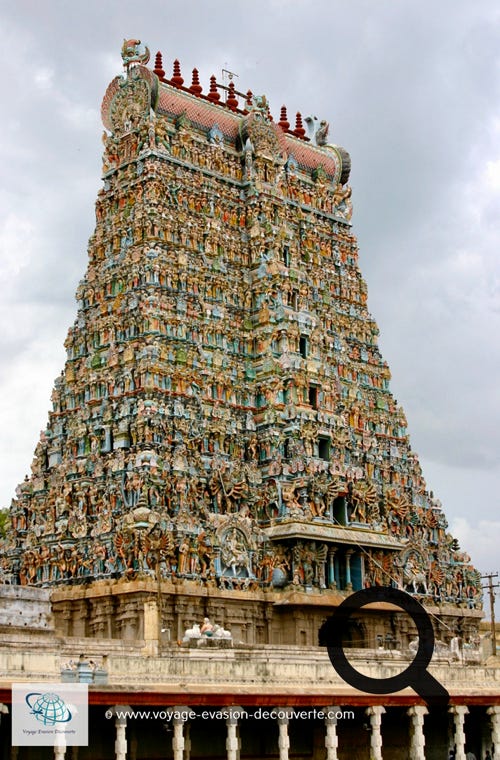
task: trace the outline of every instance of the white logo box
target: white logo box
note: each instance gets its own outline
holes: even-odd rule
[[[88,684],[55,683],[51,682],[33,683],[12,683],[12,746],[88,746]]]

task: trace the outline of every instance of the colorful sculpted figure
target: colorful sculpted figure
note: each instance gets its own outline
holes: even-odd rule
[[[143,65],[147,64],[150,58],[150,53],[149,49],[146,45],[141,53],[141,41],[136,39],[130,39],[128,40],[124,39],[121,52],[122,58],[124,65],[128,68],[131,63],[139,63]]]

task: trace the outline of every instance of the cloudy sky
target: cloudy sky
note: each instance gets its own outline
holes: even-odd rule
[[[275,118],[281,105],[331,121],[331,138],[351,152],[355,233],[359,238],[361,267],[369,288],[369,306],[381,329],[381,347],[393,373],[392,390],[407,412],[413,448],[419,453],[429,488],[442,500],[451,528],[482,572],[500,570],[500,488],[499,213],[500,191],[500,7],[497,0],[254,0],[169,1],[91,0],[79,4],[60,0],[1,2],[3,109],[0,131],[2,177],[0,203],[0,302],[1,506],[6,506],[30,465],[40,430],[46,425],[52,383],[64,365],[63,341],[76,312],[74,290],[86,267],[86,245],[94,226],[94,201],[100,185],[101,134],[100,103],[108,83],[121,69],[120,49],[124,37],[135,37],[162,51],[168,75],[174,58],[180,58],[185,79],[196,65],[206,91],[209,76],[226,68],[238,74],[237,89],[267,94]]]

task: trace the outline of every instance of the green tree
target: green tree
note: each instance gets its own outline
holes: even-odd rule
[[[8,509],[4,508],[5,509],[0,509],[0,538],[5,538],[7,534],[8,529],[10,525],[10,518]]]

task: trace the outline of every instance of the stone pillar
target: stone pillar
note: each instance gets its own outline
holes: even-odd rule
[[[67,636],[72,636],[72,617],[73,615],[71,605],[69,602],[65,602],[58,605],[57,611],[55,615],[57,623],[57,628],[61,630],[62,635]]]
[[[113,622],[115,611],[115,599],[105,599],[99,597],[90,601],[90,610],[88,627],[90,632],[93,637],[108,638],[113,638]]]
[[[115,748],[115,760],[127,760],[127,745],[126,730],[127,718],[125,713],[132,711],[129,705],[116,705],[108,712],[115,715],[115,727],[116,731]]]
[[[129,734],[129,760],[137,760],[138,741],[135,730],[132,730]]]
[[[288,733],[288,725],[291,713],[290,709],[284,708],[280,708],[276,708],[276,712],[279,713],[278,722],[279,735],[278,738],[279,760],[288,760],[289,756],[290,741]]]
[[[351,574],[350,561],[351,557],[355,550],[350,549],[345,552],[345,559],[346,565],[345,570],[346,586],[346,590],[352,590],[352,583]]]
[[[111,425],[103,425],[104,433],[104,440],[101,446],[101,452],[106,453],[112,451],[112,438],[111,429],[112,431]]]
[[[177,640],[180,641],[182,640],[184,633],[185,624],[184,619],[187,607],[186,603],[183,601],[176,600],[174,604],[174,612],[176,620],[177,628]]]
[[[184,760],[185,741],[184,732],[184,728],[186,721],[187,714],[189,713],[189,708],[185,706],[174,706],[173,708],[169,708],[169,712],[175,714],[171,722],[173,726],[173,733],[172,744],[174,760]]]
[[[172,741],[173,753],[174,760],[183,760],[184,754],[184,748],[185,744],[183,732],[184,732],[184,721],[180,718],[174,718],[172,722],[173,724],[173,737]]]
[[[385,708],[382,706],[370,706],[365,711],[370,720],[370,726],[371,730],[370,735],[370,760],[382,760],[382,743],[381,726],[382,716],[385,712]]]
[[[455,760],[466,760],[465,747],[465,740],[466,742],[464,727],[464,722],[465,716],[468,712],[467,706],[463,705],[453,705],[449,708],[449,712],[453,715],[454,725],[454,736],[453,741],[456,746],[456,753]]]
[[[116,729],[115,750],[115,760],[126,760],[127,752],[126,723],[126,717],[116,717],[115,724]]]
[[[254,622],[252,618],[250,611],[245,611],[245,637],[244,639],[245,643],[250,644],[250,645],[255,644],[255,631]]]
[[[143,606],[140,601],[128,600],[124,594],[124,598],[120,598],[115,615],[115,624],[120,638],[129,640],[143,637]]]
[[[329,572],[328,584],[329,588],[336,589],[337,587],[337,583],[335,575],[335,567],[334,560],[337,549],[336,547],[331,547],[328,552]]]
[[[491,731],[491,742],[493,746],[494,750],[496,756],[500,755],[500,706],[492,706],[487,709],[487,713],[490,717]]]
[[[339,708],[335,706],[330,706],[323,709],[327,716],[325,719],[326,731],[325,741],[326,755],[326,760],[338,760],[337,747],[338,749],[338,738],[336,730],[337,722],[337,718],[328,716],[335,713]]]
[[[142,652],[146,655],[153,656],[158,656],[159,636],[159,630],[160,626],[158,605],[156,601],[148,601],[144,603],[144,636],[145,646]]]
[[[54,746],[54,760],[64,760],[66,752],[66,741],[64,735],[57,735],[55,739]]]
[[[190,760],[191,754],[191,745],[190,728],[190,724],[188,723],[185,728],[185,737],[184,756],[184,760]]]
[[[239,760],[240,752],[240,744],[238,734],[238,720],[237,713],[241,713],[241,708],[233,706],[229,710],[230,716],[226,719],[227,733],[226,744],[227,760]]]
[[[273,614],[274,610],[269,603],[266,603],[264,609],[264,617],[266,625],[266,643],[268,644],[272,643],[272,624]]]
[[[410,717],[410,743],[409,760],[425,760],[425,754],[424,750],[425,746],[425,739],[423,727],[424,717],[428,712],[427,707],[415,705],[411,707],[407,710],[407,713]]]
[[[87,633],[86,628],[87,618],[88,612],[86,600],[78,600],[72,604],[72,625],[71,636],[76,637],[85,637]]]

